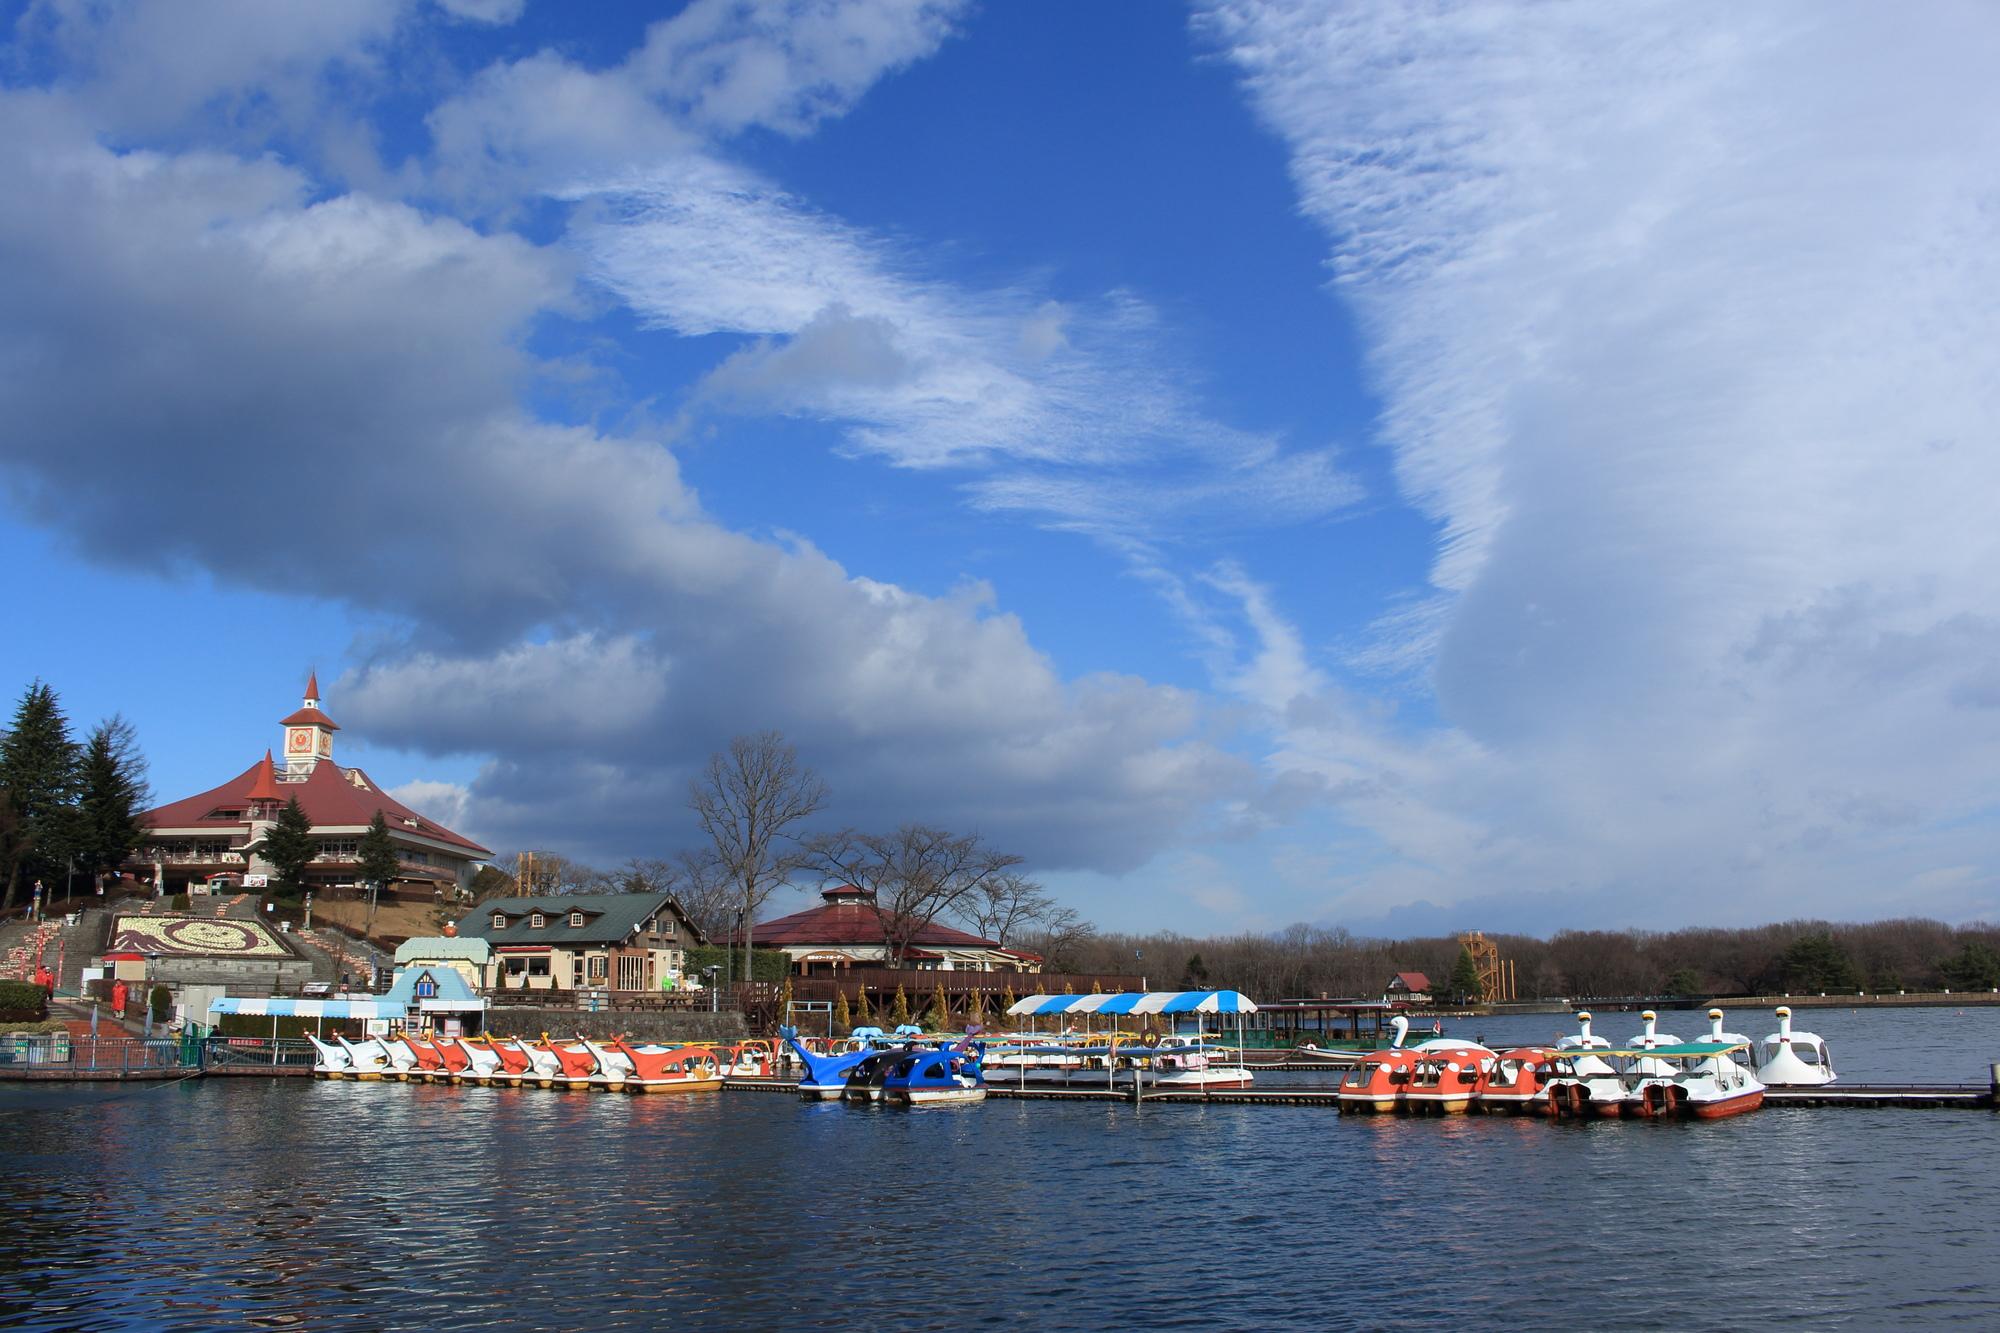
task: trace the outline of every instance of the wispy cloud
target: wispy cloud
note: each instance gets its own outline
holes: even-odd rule
[[[1993,715],[1964,708],[1978,664],[2000,651],[1993,567],[2000,541],[1985,500],[2000,484],[2000,455],[1980,446],[2000,408],[2000,383],[1985,368],[1999,340],[2000,98],[1978,53],[1999,35],[1990,12],[1968,7],[1919,25],[1864,7],[1777,5],[1724,12],[1673,5],[1317,7],[1220,0],[1196,24],[1238,66],[1255,108],[1289,147],[1300,205],[1328,236],[1335,291],[1363,317],[1403,494],[1441,524],[1434,600],[1390,623],[1377,663],[1428,653],[1440,714],[1469,745],[1455,771],[1377,760],[1409,779],[1407,807],[1461,820],[1476,836],[1415,845],[1379,809],[1368,816],[1409,860],[1440,859],[1465,886],[1567,886],[1634,897],[1634,915],[1772,912],[1810,886],[1817,910],[1879,912],[1935,865],[1962,865],[1965,822],[1992,819],[1992,793],[1971,758],[2000,738]],[[1293,732],[1297,763],[1339,755],[1352,726]],[[1894,808],[1911,816],[1894,835],[1866,812]]]
[[[564,191],[563,197],[588,207],[573,232],[596,279],[653,324],[688,336],[726,332],[754,339],[709,374],[694,396],[696,407],[795,414],[841,423],[850,449],[905,467],[966,469],[972,502],[1129,545],[1165,541],[1180,526],[1254,516],[1260,525],[1322,518],[1353,503],[1360,491],[1327,448],[1287,448],[1277,439],[1228,426],[1203,410],[1154,310],[1129,292],[1064,304],[1024,289],[972,289],[938,276],[910,249],[829,218],[749,172],[704,157]]]

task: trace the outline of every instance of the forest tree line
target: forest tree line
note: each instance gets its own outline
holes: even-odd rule
[[[1513,963],[1520,999],[1666,995],[1708,996],[1994,989],[2000,986],[2000,927],[1984,923],[1955,927],[1933,920],[1905,918],[1862,924],[1797,920],[1745,928],[1698,927],[1671,931],[1561,931],[1548,938],[1487,932],[1503,959]],[[1274,933],[1199,937],[1173,933],[1087,935],[1049,966],[1063,971],[1140,971],[1154,988],[1231,988],[1261,999],[1285,997],[1378,997],[1396,972],[1421,972],[1441,986],[1458,965],[1462,948],[1456,936],[1380,939],[1300,924]]]

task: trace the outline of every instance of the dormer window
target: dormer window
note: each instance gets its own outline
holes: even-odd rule
[[[540,929],[544,927],[546,923],[544,915],[540,912],[536,912],[531,914],[529,922],[531,928]]]
[[[580,911],[572,911],[569,915],[569,925],[573,928],[579,928],[583,926],[585,921],[584,913]]]
[[[492,928],[496,930],[500,930],[505,928],[507,923],[507,917],[502,913],[494,913],[492,919]]]

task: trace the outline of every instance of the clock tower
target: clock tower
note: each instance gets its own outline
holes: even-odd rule
[[[288,775],[306,775],[322,760],[331,760],[332,734],[338,726],[320,710],[319,690],[315,671],[309,677],[301,708],[282,720],[285,733],[283,747],[285,769]]]

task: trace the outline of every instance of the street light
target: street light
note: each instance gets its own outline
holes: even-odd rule
[[[712,1012],[719,1012],[719,993],[713,985],[714,973],[718,970],[713,964],[701,968],[705,987],[710,991]]]

